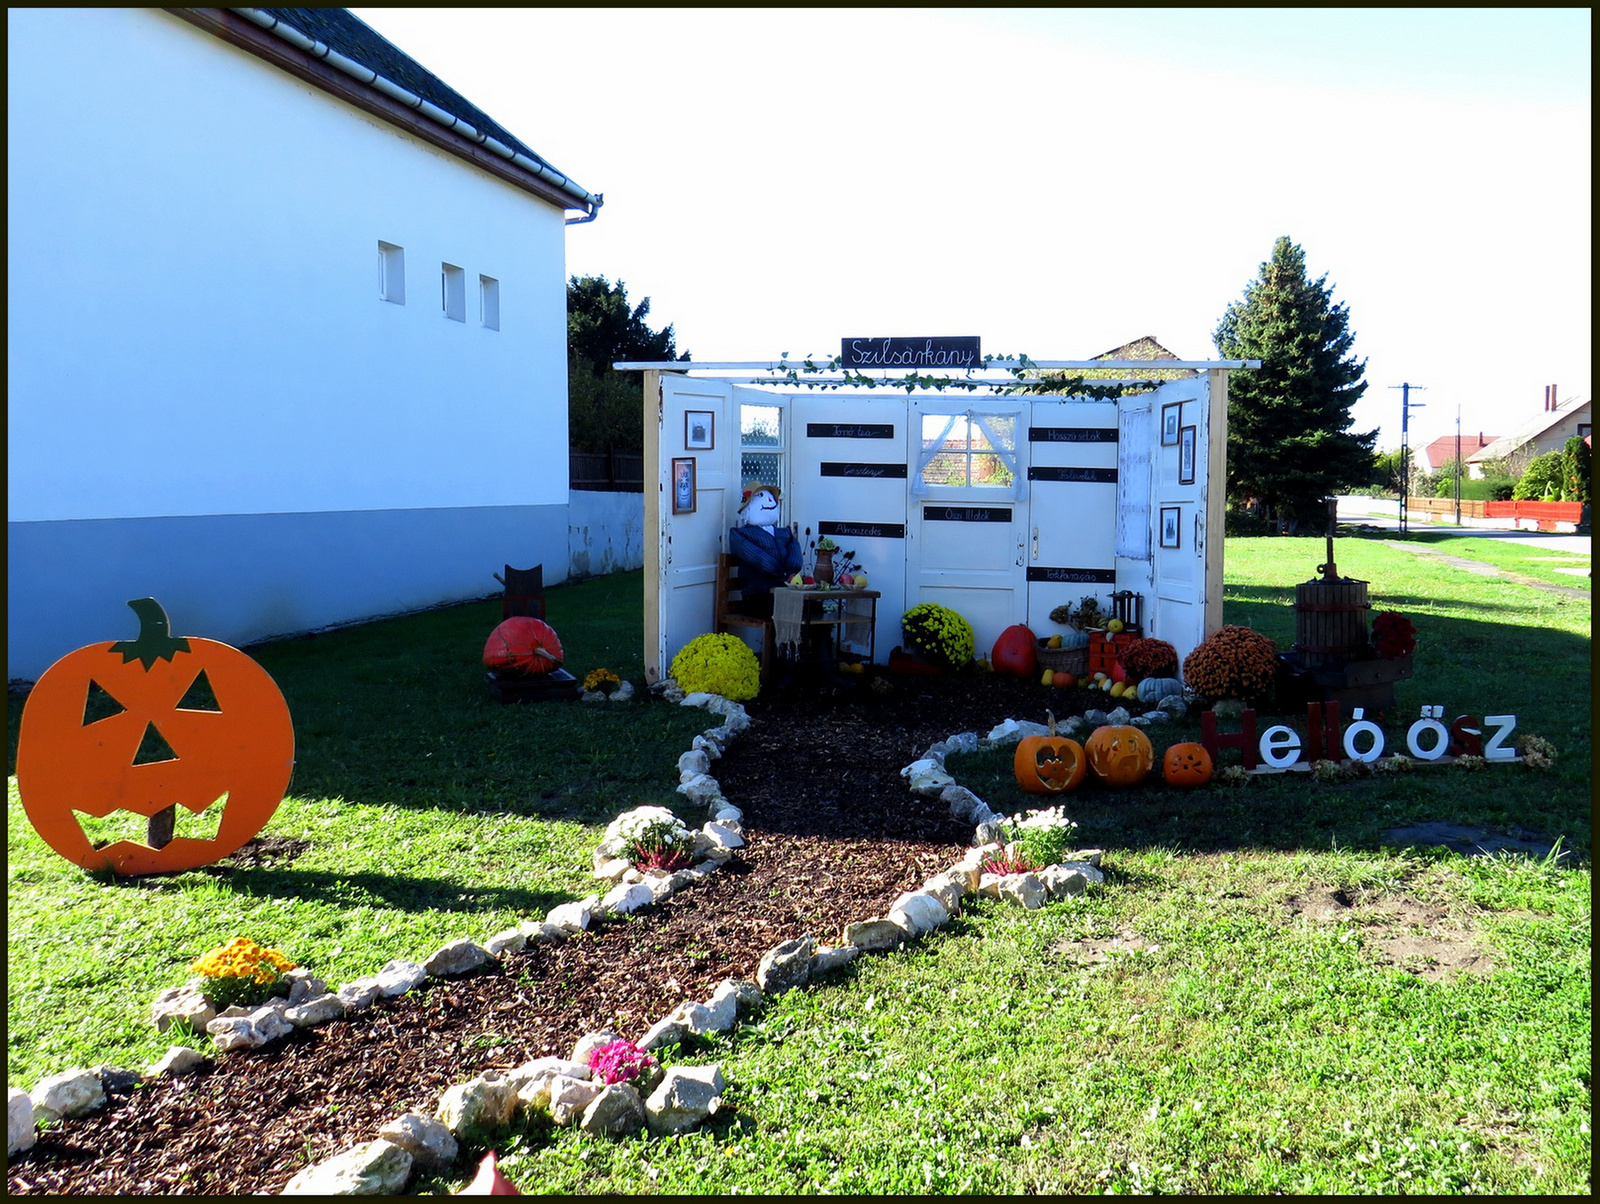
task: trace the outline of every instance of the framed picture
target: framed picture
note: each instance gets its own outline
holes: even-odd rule
[[[714,449],[714,411],[687,411],[685,415],[685,449],[693,451]]]
[[[672,511],[673,515],[693,513],[696,509],[696,459],[692,457],[672,458]]]
[[[1162,409],[1161,446],[1171,446],[1179,443],[1179,426],[1181,415],[1181,402],[1164,405]]]
[[[1160,507],[1160,547],[1175,549],[1180,547],[1180,529],[1179,525],[1181,508],[1176,506]]]
[[[1178,470],[1179,484],[1186,485],[1195,483],[1196,435],[1196,426],[1183,426],[1179,433],[1179,465]]]

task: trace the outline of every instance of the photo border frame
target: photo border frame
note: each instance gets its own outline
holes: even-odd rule
[[[697,472],[696,457],[672,457],[670,483],[673,515],[691,514],[695,512],[697,507]],[[689,484],[689,504],[685,507],[680,507],[678,500],[678,492],[677,485],[681,466],[686,467]]]
[[[1197,426],[1190,425],[1179,428],[1178,483],[1182,485],[1191,485],[1196,482]],[[1185,472],[1185,464],[1187,460],[1187,476]]]
[[[1163,549],[1177,549],[1181,547],[1181,506],[1161,506],[1160,510],[1159,537],[1159,546]],[[1168,542],[1168,525],[1169,515],[1171,522],[1171,542]]]
[[[1162,446],[1173,446],[1179,444],[1182,402],[1177,402],[1163,405],[1161,412],[1161,437],[1160,442]]]
[[[685,410],[684,446],[687,451],[709,451],[715,449],[715,411]],[[703,417],[708,434],[705,442],[697,443],[690,437],[693,420],[697,417]]]

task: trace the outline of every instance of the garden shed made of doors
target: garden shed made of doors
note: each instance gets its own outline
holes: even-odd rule
[[[1012,375],[930,389],[830,387],[827,375],[800,377],[788,363],[618,364],[644,372],[646,465],[655,464],[656,488],[646,488],[645,532],[656,532],[656,555],[646,554],[643,660],[651,683],[664,679],[675,654],[691,639],[712,629],[717,561],[750,481],[780,486],[783,518],[807,547],[825,535],[852,554],[877,592],[876,661],[902,642],[900,617],[910,606],[931,601],[953,608],[973,626],[980,657],[1008,625],[1023,623],[1043,637],[1061,629],[1048,618],[1056,606],[1094,596],[1108,613],[1112,592],[1131,591],[1142,599],[1143,633],[1172,642],[1181,657],[1221,625],[1228,372],[1258,366],[1252,361],[1160,361],[1161,370],[1192,369],[1183,379],[1153,380],[1150,361],[1035,361],[1027,367],[1052,372],[1127,372],[1128,392],[1101,378],[1081,394],[1024,392],[1009,362],[989,365]],[[740,635],[758,647],[762,634],[748,629]]]

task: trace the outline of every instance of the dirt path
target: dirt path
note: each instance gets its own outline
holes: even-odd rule
[[[1512,581],[1516,583],[1564,596],[1589,601],[1592,597],[1592,590],[1554,584],[1475,560],[1444,553],[1431,548],[1403,541],[1383,540],[1386,546],[1439,560],[1468,572]]]

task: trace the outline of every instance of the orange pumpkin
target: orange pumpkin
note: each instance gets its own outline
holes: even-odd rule
[[[1020,788],[1027,793],[1059,794],[1070,791],[1082,783],[1086,770],[1085,750],[1077,741],[1056,735],[1056,724],[1052,712],[1046,711],[1050,734],[1043,736],[1028,736],[1019,740],[1014,757],[1014,773]]]
[[[1185,742],[1169,746],[1163,757],[1163,778],[1170,785],[1184,787],[1196,787],[1206,785],[1212,778],[1214,770],[1213,762],[1209,752],[1203,744],[1196,742]]]
[[[172,637],[166,613],[153,598],[129,601],[141,623],[137,639],[86,646],[62,657],[41,676],[26,699],[20,727],[16,764],[19,791],[29,820],[50,847],[82,868],[134,875],[195,869],[233,853],[259,832],[283,798],[293,768],[294,736],[288,709],[275,683],[257,663],[227,644],[195,637]],[[122,809],[150,819],[151,844],[122,840],[96,850],[73,815],[74,810],[100,819]],[[215,805],[223,807],[214,838],[171,836],[171,812],[180,805],[196,815]],[[87,709],[98,688],[121,710],[92,720]],[[183,705],[204,676],[215,709]],[[141,762],[141,748],[161,749]]]
[[[1094,731],[1085,743],[1089,767],[1100,781],[1107,785],[1117,787],[1136,785],[1148,775],[1154,764],[1153,746],[1143,731],[1134,725],[1104,725]]]
[[[527,616],[515,616],[502,621],[491,633],[484,648],[483,661],[488,668],[529,675],[552,672],[563,664],[564,653],[556,632],[542,620]]]

